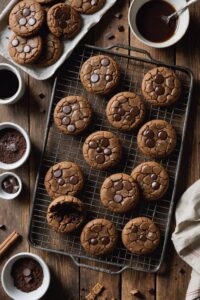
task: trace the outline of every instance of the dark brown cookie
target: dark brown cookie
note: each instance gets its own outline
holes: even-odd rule
[[[113,224],[111,221],[104,219],[95,219],[86,224],[81,234],[81,243],[86,252],[91,255],[96,256],[107,254],[113,250],[116,244],[117,240],[117,233]]]
[[[167,122],[163,120],[152,120],[143,125],[139,131],[137,137],[137,142],[138,146],[143,153],[148,156],[153,157],[164,157],[169,155],[174,149],[176,145],[176,133],[173,127]]]
[[[112,126],[120,130],[125,131],[129,131],[137,127],[142,121],[144,117],[145,112],[145,108],[144,104],[140,98],[140,97],[135,94],[132,92],[120,92],[111,98],[111,99],[108,103],[106,110],[106,113],[108,120]]]
[[[120,77],[120,71],[117,62],[110,57],[106,55],[98,55],[96,56],[90,57],[82,66],[80,72],[80,78],[83,85],[88,92],[98,94],[107,94],[111,92],[117,85],[119,81]]]
[[[143,217],[139,217],[129,221],[125,226],[122,232],[122,240],[125,247],[131,252],[135,254],[141,255],[150,253],[154,251],[157,247],[160,241],[160,231],[158,227],[149,218]]]
[[[48,10],[47,15],[47,23],[50,30],[55,36],[59,38],[63,37],[65,39],[71,39],[80,31],[81,25],[81,18],[79,14],[70,6],[64,3],[58,3],[53,6]]]
[[[85,213],[83,204],[79,199],[72,196],[61,196],[52,201],[48,208],[47,215],[47,221],[48,223],[55,231],[63,233],[70,233],[76,230],[83,222],[85,218]]]
[[[45,13],[43,9],[40,4],[32,0],[24,0],[15,5],[11,12],[9,16],[9,25],[12,30],[18,35],[24,37],[26,37],[34,35],[39,31],[43,24],[45,20]]]
[[[91,121],[92,115],[92,110],[91,106],[88,101],[84,97],[80,96],[69,96],[60,100],[56,106],[54,112],[54,121],[56,125],[64,134],[68,134],[73,135],[78,134],[84,130],[85,130]]]
[[[62,195],[74,195],[78,193],[82,188],[84,179],[83,178],[83,174],[80,167],[76,164],[71,162],[60,162],[49,169],[45,177],[45,187],[50,197],[55,198],[56,198]]]
[[[116,137],[113,133],[106,131],[98,131],[88,136],[84,143],[83,148],[83,155],[86,161],[91,167],[99,169],[106,169],[118,163],[120,159],[122,150],[121,148],[121,144],[117,136]]]
[[[142,84],[142,91],[145,98],[145,99],[153,105],[158,106],[167,106],[177,101],[180,96],[181,92],[181,83],[176,74],[170,69],[163,67],[158,67],[149,71],[144,77]]]
[[[69,4],[77,11],[80,13],[87,14],[92,14],[100,10],[104,5],[106,1],[107,0],[69,0]]]
[[[16,63],[21,64],[31,64],[36,62],[40,56],[42,49],[42,40],[40,36],[28,37],[21,37],[14,34],[11,38],[9,42],[8,49],[8,51],[11,57]]]
[[[139,165],[132,171],[131,175],[136,182],[137,182],[139,186],[143,196],[145,200],[152,201],[157,200],[163,197],[167,190],[169,185],[169,177],[166,171],[163,167],[163,166],[158,163],[153,161],[148,161],[150,162],[145,162]]]
[[[139,199],[139,189],[137,184],[133,179],[132,177],[126,174],[120,173],[118,174],[114,174],[108,177],[104,182],[101,188],[100,193],[100,197],[101,201],[105,207],[112,211],[120,213],[123,213],[133,209],[136,205]]]

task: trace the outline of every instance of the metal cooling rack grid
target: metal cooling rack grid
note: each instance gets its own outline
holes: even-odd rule
[[[189,71],[172,65],[182,82],[182,94],[180,100],[174,105],[168,108],[158,108],[148,107],[147,113],[145,122],[151,119],[163,119],[171,123],[176,130],[178,138],[177,146],[170,157],[160,160],[167,170],[170,176],[170,187],[167,193],[163,199],[154,203],[141,201],[134,213],[124,214],[120,215],[109,211],[102,206],[99,199],[99,193],[101,185],[106,177],[116,172],[124,172],[129,174],[136,165],[148,159],[143,156],[138,150],[136,140],[136,132],[131,134],[121,133],[110,126],[105,117],[105,110],[107,102],[111,96],[105,98],[94,95],[87,94],[80,83],[79,74],[79,69],[83,62],[91,56],[108,52],[107,53],[117,60],[122,71],[122,77],[117,91],[114,92],[129,90],[141,95],[141,90],[140,88],[143,76],[149,69],[162,64],[150,59],[144,59],[122,54],[112,51],[89,46],[85,46],[78,49],[63,66],[60,71],[57,78],[52,98],[46,134],[46,141],[36,184],[32,214],[29,231],[29,239],[32,245],[42,249],[64,254],[71,256],[78,265],[81,265],[77,258],[84,258],[104,264],[103,270],[107,272],[111,272],[109,265],[120,268],[118,273],[127,268],[144,271],[153,272],[157,271],[163,259],[164,254],[174,198],[178,168],[182,151],[181,152],[185,129],[186,115],[188,114],[193,78]],[[87,221],[94,218],[108,218],[114,223],[119,232],[119,242],[115,250],[108,257],[94,258],[89,257],[82,249],[79,241],[80,231],[70,236],[56,233],[50,229],[46,221],[46,216],[47,208],[51,200],[47,194],[44,185],[44,178],[47,171],[52,165],[65,160],[70,160],[79,164],[84,171],[85,179],[84,189],[78,197],[85,203],[87,211]],[[77,137],[72,137],[64,135],[54,126],[52,117],[55,106],[61,98],[68,95],[82,95],[87,97],[91,104],[94,110],[94,120],[88,131]],[[111,170],[107,171],[96,170],[89,167],[83,159],[82,150],[82,146],[85,139],[90,133],[98,130],[107,130],[117,134],[121,140],[124,150],[122,159],[120,164]],[[132,254],[124,248],[120,240],[121,231],[125,224],[132,218],[137,216],[146,216],[154,220],[158,225],[161,230],[161,242],[157,250],[149,256],[137,256]]]

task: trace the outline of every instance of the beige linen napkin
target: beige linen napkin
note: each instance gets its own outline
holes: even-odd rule
[[[200,299],[200,180],[198,180],[183,194],[177,206],[175,215],[176,219],[176,227],[174,232],[172,235],[172,240],[174,244],[176,250],[180,257],[189,265],[193,268],[190,281],[187,292],[186,296],[186,300]]]

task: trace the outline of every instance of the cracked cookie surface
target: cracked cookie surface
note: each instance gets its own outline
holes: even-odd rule
[[[156,249],[160,241],[160,231],[153,221],[148,218],[144,217],[139,217],[129,221],[125,226],[122,232],[122,240],[125,247],[131,252],[135,254],[141,255],[150,253]]]
[[[117,233],[113,224],[111,221],[104,219],[95,219],[86,224],[82,231],[80,239],[81,239],[81,243],[86,252],[91,255],[97,256],[106,254],[112,251],[114,248],[116,244],[117,240]]]
[[[91,106],[88,101],[84,97],[80,96],[69,96],[60,100],[56,106],[55,110],[54,111],[54,121],[57,127],[65,134],[74,135],[79,133],[86,129],[89,124],[90,124],[92,116],[92,110]]]
[[[134,208],[138,202],[139,198],[139,189],[137,184],[132,177],[126,174],[122,173],[117,173],[119,174],[114,174],[105,179],[101,188],[100,193],[100,198],[103,205],[110,210],[115,212],[122,213],[126,212],[130,210],[135,209]]]
[[[45,177],[44,183],[45,185],[46,190],[50,197],[55,198],[56,198],[62,195],[74,195],[76,194],[82,189],[83,185],[83,174],[81,168],[76,164],[72,162],[60,162],[49,169]]]
[[[146,155],[152,157],[164,157],[169,155],[174,149],[176,145],[176,133],[172,125],[167,122],[163,120],[153,120],[144,124],[140,129],[137,136],[137,143],[140,150]]]
[[[120,71],[117,62],[110,57],[105,55],[99,55],[91,57],[86,61],[85,61],[81,68],[80,73],[80,78],[83,85],[88,92],[98,94],[102,94],[102,95],[110,93],[117,85],[119,81],[120,77]]]
[[[101,9],[104,5],[106,1],[107,0],[68,0],[69,3],[74,9],[80,13],[87,14],[92,14],[96,12]]]
[[[47,221],[50,226],[56,231],[62,233],[70,233],[76,230],[81,225],[85,218],[85,214],[84,205],[78,198],[71,196],[61,196],[52,201],[48,208],[47,213]]]
[[[145,107],[143,102],[140,98],[139,96],[132,92],[128,92],[124,91],[126,92],[121,92],[113,96],[107,104],[106,113],[109,123],[114,127],[120,130],[125,131],[129,131],[137,127],[142,121],[144,117],[145,113]]]
[[[132,171],[131,175],[133,178],[138,184],[142,193],[144,199],[151,201],[157,200],[163,197],[165,194],[168,188],[169,184],[169,177],[166,171],[163,166],[156,162],[150,161],[149,162],[145,162],[139,165]]]
[[[142,91],[145,98],[145,99],[153,105],[158,106],[166,106],[170,105],[176,101],[177,101],[180,96],[181,92],[181,83],[176,74],[170,69],[163,67],[159,67],[151,70],[145,75],[143,80],[142,83]]]

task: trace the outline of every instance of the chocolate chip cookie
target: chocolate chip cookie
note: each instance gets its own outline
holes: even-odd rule
[[[56,198],[62,195],[74,195],[76,194],[82,189],[83,185],[83,174],[81,169],[77,164],[70,162],[65,161],[67,162],[61,162],[55,165],[49,169],[45,177],[45,181],[44,182],[46,190],[50,197],[55,198]]]
[[[148,156],[153,157],[164,157],[169,155],[174,149],[176,145],[176,133],[173,127],[167,122],[163,120],[152,120],[143,125],[139,131],[137,137],[137,142],[138,146],[143,153]]]
[[[80,13],[87,14],[92,14],[100,10],[104,5],[106,1],[107,0],[69,0],[69,4],[77,11]]]
[[[51,33],[47,33],[43,38],[43,46],[41,55],[37,63],[37,66],[42,67],[46,67],[51,65],[55,63],[60,57],[63,51],[63,45],[59,39],[52,34]]]
[[[34,35],[39,31],[43,24],[45,20],[45,13],[43,9],[40,4],[32,0],[24,0],[15,5],[11,12],[9,16],[9,24],[11,29],[18,35],[24,37],[26,37]]]
[[[50,226],[56,231],[62,233],[70,233],[76,230],[83,222],[85,218],[85,211],[83,203],[77,198],[76,198],[72,196],[61,196],[52,201],[48,208],[47,213],[47,221]]]
[[[34,0],[37,2],[43,4],[51,3],[55,1],[56,0]]]
[[[144,104],[140,98],[139,96],[132,92],[120,92],[111,98],[111,99],[108,103],[106,110],[106,113],[108,120],[112,126],[120,130],[125,131],[129,131],[137,127],[142,121],[144,117],[145,113],[145,108]]]
[[[177,101],[180,96],[181,92],[181,83],[176,74],[170,69],[163,67],[158,67],[151,70],[145,75],[143,80],[142,83],[142,91],[145,98],[145,99],[153,105],[158,106],[167,106]]]
[[[100,191],[100,198],[103,205],[110,210],[115,212],[122,213],[126,212],[133,209],[136,205],[139,199],[139,189],[137,184],[133,179],[132,177],[126,174],[120,173],[118,174],[114,174],[107,178],[106,179],[103,184]]]
[[[98,131],[88,136],[84,143],[83,148],[83,155],[86,161],[90,166],[94,168],[103,170],[113,166],[119,162],[121,155],[121,144],[117,136],[116,137],[113,133],[106,131]]]
[[[113,224],[111,221],[104,219],[95,219],[86,224],[81,234],[81,243],[85,251],[89,254],[95,256],[106,254],[112,251],[114,248],[116,244],[117,240],[117,233]]]
[[[66,134],[74,135],[84,131],[91,121],[92,115],[92,110],[91,106],[88,101],[84,97],[80,96],[69,96],[60,100],[56,106],[55,110],[54,111],[54,121],[57,127],[65,134]]]
[[[158,163],[153,161],[148,161],[150,162],[145,162],[139,165],[132,171],[131,175],[133,178],[138,184],[142,193],[144,199],[145,199],[149,201],[153,201],[162,198],[166,192],[168,188],[169,184],[169,177],[166,171],[163,166]]]
[[[149,218],[143,217],[139,217],[129,221],[125,226],[122,232],[122,240],[125,247],[131,252],[135,254],[141,255],[150,253],[154,251],[157,247],[160,241],[160,231],[158,227]]]
[[[110,93],[118,84],[120,77],[120,71],[117,62],[110,57],[106,55],[98,55],[96,56],[90,57],[82,66],[80,72],[80,78],[83,85],[86,90],[91,93],[100,94],[104,95]]]
[[[8,47],[8,51],[11,57],[16,63],[21,64],[31,64],[36,62],[40,56],[42,49],[42,40],[40,36],[28,37],[22,37],[14,34],[10,39]]]
[[[81,18],[79,14],[70,6],[64,3],[58,3],[53,6],[48,10],[47,15],[47,23],[49,28],[53,35],[54,35],[59,38],[63,37],[65,39],[71,39],[76,36],[79,31],[80,31],[81,25]]]

